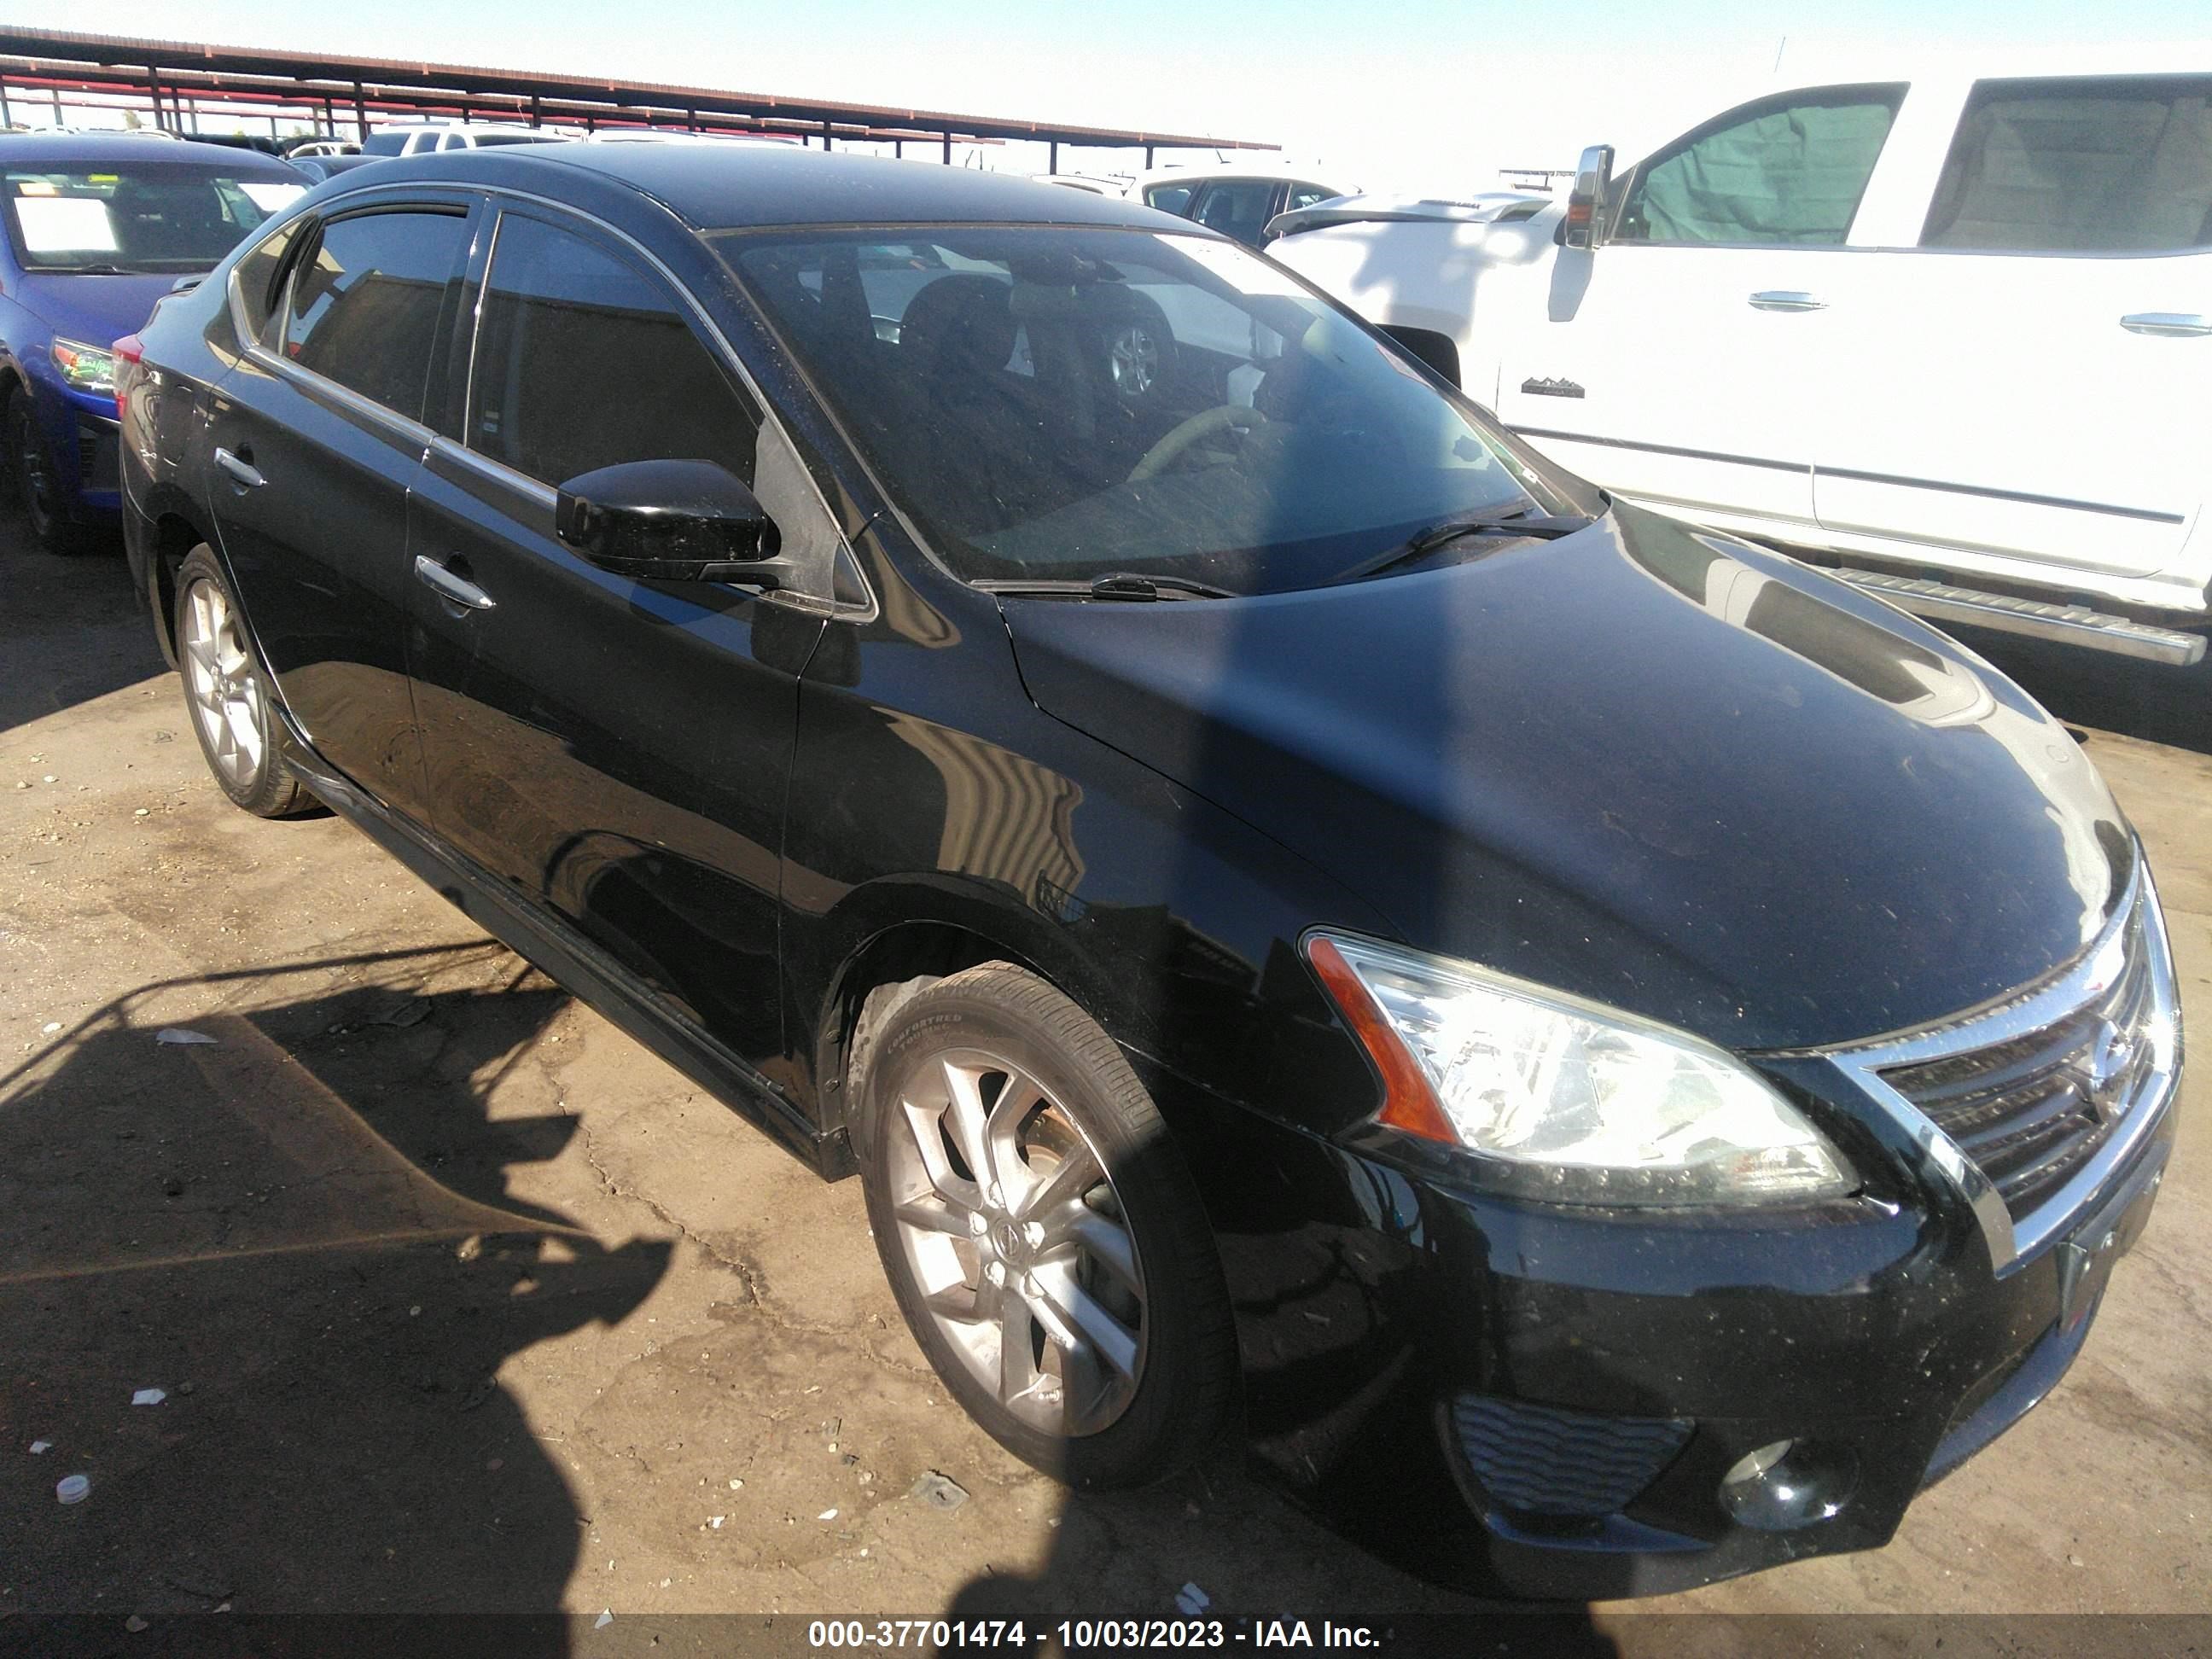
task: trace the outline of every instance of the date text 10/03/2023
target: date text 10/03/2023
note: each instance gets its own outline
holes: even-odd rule
[[[1246,1647],[1256,1649],[1375,1649],[1382,1646],[1382,1635],[1366,1626],[1292,1619],[1223,1620],[1216,1619],[1082,1620],[1064,1620],[1036,1628],[1035,1638],[1055,1643],[1062,1650]],[[1033,1642],[1030,1626],[1019,1620],[815,1620],[808,1625],[808,1644],[814,1649],[913,1648],[921,1650],[1000,1647],[1028,1650]]]

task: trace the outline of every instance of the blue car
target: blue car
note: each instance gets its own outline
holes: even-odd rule
[[[0,167],[4,168],[4,241],[0,241],[0,422],[9,473],[35,540],[57,554],[82,550],[94,532],[120,523],[112,342],[144,325],[156,303],[182,279],[207,272],[247,233],[308,187],[305,176],[283,161],[252,153],[141,134],[0,134]]]

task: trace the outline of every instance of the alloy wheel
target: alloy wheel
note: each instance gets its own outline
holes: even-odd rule
[[[179,641],[193,710],[206,750],[227,782],[236,791],[250,790],[258,778],[269,748],[266,706],[252,654],[246,648],[235,613],[222,587],[211,580],[194,582],[186,597]]]
[[[1104,1164],[1079,1124],[1042,1084],[1010,1061],[976,1049],[952,1049],[923,1056],[900,1083],[889,1143],[889,1170],[900,1244],[933,1321],[964,1365],[1018,1420],[1040,1431],[1069,1437],[1095,1433],[1115,1422],[1134,1397],[1146,1360],[1146,1283],[1134,1239]]]
[[[1116,392],[1125,398],[1140,398],[1149,393],[1159,374],[1162,351],[1151,330],[1140,323],[1129,323],[1116,331],[1109,342],[1109,368]]]

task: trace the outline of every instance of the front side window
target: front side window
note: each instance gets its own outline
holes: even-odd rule
[[[877,475],[955,574],[967,580],[1084,581],[1110,572],[1177,577],[1242,593],[1318,586],[1346,575],[1431,524],[1467,515],[1596,514],[1603,505],[1587,487],[1560,477],[1342,313],[1265,260],[1216,238],[1127,230],[990,226],[811,234],[726,232],[710,239],[829,401]]]
[[[1204,188],[1192,217],[1199,222],[1249,246],[1256,246],[1262,241],[1265,225],[1271,217],[1276,186],[1273,180],[1244,179],[1217,182]]]
[[[662,286],[635,264],[593,240],[533,217],[509,212],[501,221],[482,303],[465,437],[468,447],[550,486],[618,462],[696,459],[716,463],[750,484],[753,476],[756,418]]]
[[[1729,112],[1658,152],[1638,167],[1629,179],[1610,236],[1613,240],[1666,244],[1825,246],[1844,243],[1905,93],[1902,85],[1834,88],[1765,100]]]
[[[283,352],[289,360],[410,419],[420,419],[441,301],[466,241],[469,221],[465,214],[416,210],[373,212],[333,221],[322,227],[318,241],[295,261],[283,337]]]
[[[8,167],[3,174],[7,231],[26,270],[91,273],[188,273],[212,269],[252,230],[306,190],[300,182],[230,174],[190,164],[131,161],[78,170],[31,164]]]
[[[2175,252],[2212,246],[2212,76],[1981,81],[1971,94],[1930,207],[1920,245],[1933,248],[2067,252]]]

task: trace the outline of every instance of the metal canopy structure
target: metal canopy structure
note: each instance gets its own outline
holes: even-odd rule
[[[640,127],[809,140],[941,143],[949,161],[952,143],[1038,142],[1051,146],[1055,171],[1059,145],[1144,149],[1148,162],[1159,149],[1279,150],[1277,144],[1234,138],[1096,127],[574,75],[178,42],[0,26],[0,121],[13,121],[9,96],[51,102],[58,125],[67,94],[143,107],[161,127],[179,131],[207,106],[283,109],[337,137],[341,123],[365,137],[374,116],[487,120],[596,129]]]

